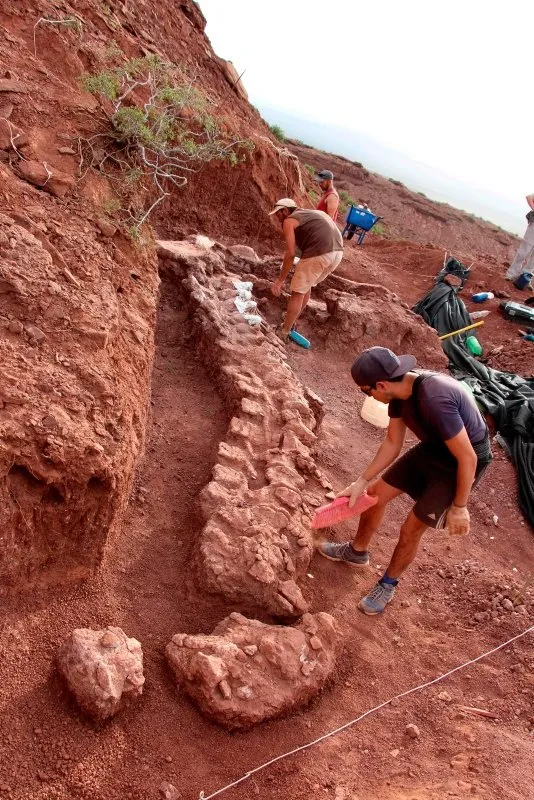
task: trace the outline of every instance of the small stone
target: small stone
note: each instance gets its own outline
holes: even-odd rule
[[[165,757],[165,761],[168,763],[172,763],[173,758],[169,755]]]
[[[306,547],[308,544],[308,539],[304,537],[302,537],[297,540],[297,542],[298,546],[302,547]]]
[[[253,697],[253,692],[250,686],[245,685],[237,688],[236,695],[241,699],[248,700]]]
[[[232,695],[230,684],[224,679],[218,684],[220,692],[225,699],[231,699]]]
[[[96,223],[101,232],[103,236],[109,238],[113,237],[117,230],[117,227],[110,222],[106,220],[98,219]]]
[[[257,652],[258,648],[256,645],[245,645],[244,647],[243,645],[243,650],[246,654],[250,656],[254,656]]]
[[[34,325],[33,324],[25,325],[25,329],[31,339],[38,343],[42,343],[46,338],[46,336],[43,331]]]
[[[63,146],[58,148],[58,152],[61,154],[66,155],[76,155],[76,151],[73,148],[65,146]]]
[[[492,521],[494,525],[495,526],[497,527],[499,522],[499,518],[495,513],[492,517]]]
[[[502,607],[509,612],[514,611],[514,606],[512,601],[508,598],[504,598],[501,603]]]
[[[19,82],[15,80],[5,79],[0,79],[0,92],[22,93],[26,93],[26,88]]]
[[[332,491],[328,491],[325,495],[326,499],[333,500],[336,498],[336,494]]]
[[[398,707],[400,702],[398,698],[395,697],[391,699],[390,704],[393,707]]]
[[[488,620],[490,615],[486,612],[476,612],[473,616],[474,620],[477,622],[483,622]]]
[[[446,577],[445,572],[444,570],[440,568],[440,569],[437,570],[437,575],[442,578],[444,579]]]
[[[323,648],[323,646],[322,642],[320,638],[316,636],[312,636],[310,639],[310,645],[313,650],[319,650]]]
[[[11,320],[8,326],[8,329],[11,333],[16,334],[20,334],[22,333],[24,329],[23,325],[20,321],[15,319],[16,320]]]
[[[175,786],[168,782],[165,781],[160,784],[159,789],[160,793],[165,800],[179,800],[181,794]]]
[[[409,600],[405,599],[406,600],[402,600],[400,605],[401,605],[402,608],[407,608],[411,606],[411,604]]]
[[[450,703],[452,702],[452,698],[450,694],[445,691],[443,691],[438,694],[438,699],[446,703]]]
[[[400,752],[400,750],[398,749],[394,749],[390,751],[390,755],[394,758],[397,758]]]
[[[420,737],[420,731],[418,727],[414,724],[408,724],[405,729],[405,731],[406,735],[413,739],[416,739]]]

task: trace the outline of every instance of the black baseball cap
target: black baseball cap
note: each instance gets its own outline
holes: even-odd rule
[[[325,180],[333,180],[334,176],[332,172],[329,170],[322,170],[316,174],[315,179],[316,182],[321,182]]]
[[[405,355],[397,356],[394,352],[387,348],[376,346],[363,351],[354,362],[351,369],[352,379],[360,386],[375,386],[377,382],[384,381],[403,376],[415,367],[417,362],[415,357],[411,355]]]

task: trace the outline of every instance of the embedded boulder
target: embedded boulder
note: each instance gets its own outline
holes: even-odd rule
[[[238,613],[232,613],[215,628],[211,635],[176,634],[166,649],[167,659],[178,683],[206,716],[228,729],[247,728],[305,705],[320,692],[334,669],[340,638],[334,619],[326,613],[305,614],[299,624],[294,627],[268,625],[245,617]]]

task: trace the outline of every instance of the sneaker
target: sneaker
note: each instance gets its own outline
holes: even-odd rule
[[[358,605],[359,609],[368,615],[376,615],[383,612],[389,602],[392,600],[395,593],[395,586],[378,582],[368,594],[362,599]]]
[[[355,551],[350,541],[342,544],[326,541],[318,545],[318,552],[324,557],[330,560],[337,561],[342,561],[352,566],[367,566],[369,563],[369,555],[367,551]]]

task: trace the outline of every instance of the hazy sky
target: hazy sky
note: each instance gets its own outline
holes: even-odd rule
[[[232,61],[240,74],[245,69],[243,81],[252,103],[289,110],[294,114],[359,131],[394,149],[500,199],[507,211],[518,214],[520,230],[527,210],[524,196],[534,189],[534,0],[453,0],[437,3],[427,0],[382,0],[366,3],[356,0],[282,0],[200,0],[200,6],[207,19],[207,32],[218,55]]]

